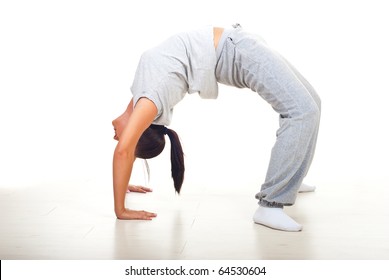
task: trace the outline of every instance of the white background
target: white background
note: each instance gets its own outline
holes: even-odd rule
[[[372,0],[368,1],[249,0],[187,1],[168,0],[116,1],[83,0],[51,1],[14,1],[0,1],[0,188],[31,186],[46,182],[94,180],[110,189],[112,152],[115,146],[111,121],[125,109],[131,97],[130,87],[140,54],[175,33],[208,25],[227,27],[238,21],[244,28],[259,34],[297,67],[316,88],[323,101],[322,123],[316,157],[309,176],[311,182],[322,184],[362,184],[371,191],[375,183],[388,181],[387,163],[388,153],[387,113],[388,91],[389,40],[387,34],[389,23],[385,1]],[[177,106],[172,126],[181,136],[185,150],[187,165],[187,184],[196,184],[208,180],[216,185],[257,182],[259,187],[264,177],[279,118],[262,99],[250,91],[220,86],[220,98],[215,101],[200,100],[197,95],[189,96]],[[166,152],[154,161],[153,176],[159,176],[158,170],[170,169]]]

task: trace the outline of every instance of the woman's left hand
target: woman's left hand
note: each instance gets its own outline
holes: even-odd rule
[[[129,185],[127,190],[129,191],[127,192],[134,192],[143,193],[152,192],[152,189],[146,187],[134,185]]]

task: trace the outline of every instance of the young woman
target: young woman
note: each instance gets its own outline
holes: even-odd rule
[[[279,116],[280,127],[277,132],[277,139],[273,148],[265,181],[256,196],[259,202],[259,206],[253,217],[254,222],[279,230],[290,231],[299,231],[303,228],[283,211],[283,207],[293,205],[298,191],[309,191],[314,189],[301,184],[311,165],[315,149],[320,119],[320,99],[314,89],[294,67],[280,55],[269,47],[260,37],[247,33],[238,24],[229,29],[210,27],[175,35],[156,47],[145,52],[140,59],[131,89],[133,97],[125,112],[113,121],[115,132],[114,139],[118,141],[113,160],[113,179],[115,212],[118,219],[139,219],[150,220],[156,217],[155,213],[125,209],[125,197],[127,189],[145,192],[149,190],[128,185],[135,158],[151,158],[157,156],[164,149],[165,135],[169,137],[171,144],[172,175],[176,191],[180,192],[185,172],[182,148],[176,132],[165,127],[171,122],[174,106],[188,93],[198,92],[201,97],[215,99],[218,94],[218,82],[239,88],[248,88],[257,93],[272,106]]]

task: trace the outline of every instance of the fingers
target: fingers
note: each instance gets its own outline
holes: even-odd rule
[[[157,216],[157,214],[155,213],[144,211],[145,210],[139,211],[126,209],[126,210],[116,217],[119,219],[126,220],[151,220]]]
[[[157,216],[155,213],[148,212],[144,211],[139,211],[140,213],[140,219],[145,220],[151,220]]]
[[[144,187],[138,186],[134,187],[137,189],[134,191],[141,193],[146,193],[147,191]]]
[[[128,187],[128,191],[133,192],[143,193],[152,192],[152,189],[150,188],[145,187],[141,186],[129,185]]]
[[[143,211],[131,211],[132,213],[131,212],[132,219],[143,220],[151,220],[157,216],[155,213],[153,213],[142,210]]]

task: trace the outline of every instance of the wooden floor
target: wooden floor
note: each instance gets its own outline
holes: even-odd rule
[[[175,195],[172,187],[162,187],[149,194],[129,194],[127,202],[133,208],[158,212],[158,217],[152,221],[120,221],[115,219],[112,209],[112,189],[104,184],[92,181],[44,184],[20,188],[8,188],[4,186],[0,188],[0,260],[22,259],[67,260],[94,259],[180,259],[193,260],[197,259],[244,260],[254,259],[277,260],[283,259],[300,260],[328,260],[359,259],[366,260],[389,259],[389,219],[388,188],[375,185],[375,191],[367,193],[364,184],[357,186],[318,184],[317,192],[299,194],[296,204],[286,209],[289,214],[304,226],[303,231],[298,233],[291,233],[273,230],[253,223],[251,217],[257,206],[254,197],[255,192],[254,185],[244,188],[204,186],[195,190],[187,184],[181,196]]]

